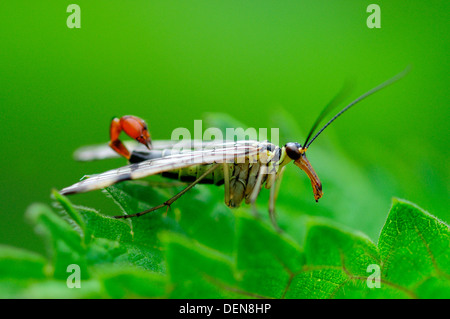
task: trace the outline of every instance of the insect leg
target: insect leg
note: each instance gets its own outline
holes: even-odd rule
[[[149,213],[166,206],[168,207],[184,194],[191,189],[204,178],[214,171],[214,170],[218,168],[221,164],[217,163],[212,166],[207,170],[193,182],[188,186],[180,192],[165,202],[159,205],[144,211],[135,214],[129,215],[124,215],[114,216],[114,218],[118,219],[122,218],[124,219],[134,217],[138,217],[143,215]]]
[[[276,231],[281,232],[283,231],[280,229],[276,220],[275,205],[275,204],[278,194],[281,182],[284,170],[285,167],[283,167],[280,172],[276,178],[276,182],[272,185],[270,189],[269,206],[269,215],[272,223]]]
[[[276,180],[276,182],[275,189],[276,187],[275,194],[275,199],[274,199],[276,202],[276,198],[277,199],[281,184],[281,182],[286,166],[283,166],[281,169],[279,174]]]
[[[277,232],[282,232],[278,225],[276,220],[275,209],[275,193],[276,188],[275,185],[272,185],[270,189],[269,208],[269,215],[271,222],[273,226]]]
[[[259,214],[256,207],[256,200],[258,196],[261,189],[262,183],[264,176],[267,172],[267,167],[268,166],[262,165],[259,170],[257,179],[256,180],[255,185],[250,196],[250,202],[252,209],[252,211],[255,217],[259,218]]]
[[[229,206],[230,200],[230,177],[229,164],[225,162],[223,164],[223,169],[224,185],[225,199],[225,203],[228,207]]]

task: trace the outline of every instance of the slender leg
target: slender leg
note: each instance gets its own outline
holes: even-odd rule
[[[275,200],[274,198],[275,202],[276,200],[277,199],[281,184],[281,182],[286,166],[285,166],[283,167],[282,167],[278,176],[276,180]]]
[[[278,225],[276,220],[275,207],[275,189],[276,189],[275,185],[271,185],[273,186],[270,189],[269,208],[269,216],[273,226],[277,232],[282,232]]]
[[[258,218],[260,217],[256,207],[256,200],[258,196],[260,191],[263,178],[267,171],[267,166],[262,165],[259,170],[257,179],[256,180],[255,185],[250,196],[250,202],[254,216]]]
[[[126,215],[114,216],[114,218],[118,219],[122,218],[124,219],[134,217],[138,217],[143,215],[149,213],[166,206],[168,207],[179,198],[188,191],[192,188],[204,178],[211,173],[216,169],[217,169],[220,164],[215,164],[207,170],[198,178],[188,186],[180,192],[165,202],[159,205],[144,211],[134,214],[130,215]]]
[[[276,222],[275,204],[276,200],[279,190],[283,173],[284,171],[284,167],[283,167],[280,172],[276,179],[276,181],[272,186],[270,190],[269,207],[269,215],[272,223],[276,231],[280,232],[281,234],[282,230],[279,227],[277,221]]]
[[[223,164],[224,188],[225,198],[225,203],[228,207],[229,206],[230,200],[230,177],[229,164],[225,162]]]

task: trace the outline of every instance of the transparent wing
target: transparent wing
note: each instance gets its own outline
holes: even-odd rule
[[[76,150],[73,155],[75,160],[80,161],[90,161],[107,159],[112,158],[117,158],[121,156],[111,149],[111,147],[107,144],[99,144],[97,145],[90,145],[81,147]],[[138,147],[138,143],[133,141],[126,141],[124,143],[128,150],[133,150]]]
[[[77,149],[74,153],[75,160],[80,161],[90,161],[121,157],[116,152],[111,149],[107,143],[103,144],[84,146]],[[207,142],[199,140],[184,140],[180,141],[164,140],[156,140],[152,142],[152,150],[169,150],[175,147],[178,148],[193,150],[198,150],[203,148],[206,146],[215,144],[219,145],[224,143],[215,141]],[[145,152],[149,150],[143,145],[132,140],[130,141],[125,141],[124,144],[130,152],[136,151]]]
[[[92,176],[73,185],[65,188],[60,191],[61,194],[68,194],[81,193],[104,188],[113,184],[126,180],[138,179],[157,174],[194,165],[229,162],[227,163],[242,162],[247,158],[255,158],[259,153],[267,150],[267,146],[271,143],[262,143],[255,141],[239,141],[237,142],[230,142],[212,143],[200,150],[188,151],[183,151],[180,153],[159,158],[147,160],[139,163],[129,165]]]

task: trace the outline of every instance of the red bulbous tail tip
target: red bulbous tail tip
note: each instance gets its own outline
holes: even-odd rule
[[[128,150],[119,138],[120,133],[123,131],[129,136],[133,139],[146,146],[150,150],[152,146],[150,134],[146,122],[138,117],[130,115],[119,118],[113,118],[111,122],[110,129],[110,141],[109,143],[110,147],[120,155],[128,159],[130,158],[130,153]]]

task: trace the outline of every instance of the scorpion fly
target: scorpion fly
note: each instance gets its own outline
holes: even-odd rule
[[[275,217],[275,202],[283,172],[288,163],[292,162],[306,173],[311,182],[314,197],[317,202],[323,195],[322,184],[306,156],[306,151],[316,139],[329,125],[350,108],[362,100],[398,80],[407,73],[407,69],[363,94],[346,106],[332,118],[313,136],[313,134],[323,118],[330,112],[342,97],[342,92],[335,96],[322,111],[313,125],[303,144],[290,142],[281,147],[270,143],[250,140],[236,141],[206,141],[190,140],[174,141],[164,140],[152,142],[147,124],[140,118],[133,116],[124,116],[120,118],[113,118],[110,128],[110,145],[90,146],[79,149],[74,156],[81,160],[102,159],[119,155],[129,160],[129,165],[89,177],[61,190],[60,193],[64,195],[86,192],[104,188],[121,181],[138,179],[157,174],[190,183],[185,189],[163,203],[147,210],[128,215],[114,216],[116,218],[125,218],[138,217],[164,207],[168,207],[197,184],[206,183],[224,186],[225,204],[230,207],[239,207],[242,202],[252,205],[253,210],[256,215],[255,202],[263,186],[270,190],[269,203],[269,217],[275,229],[279,230]],[[141,146],[129,152],[128,148],[131,144],[124,143],[118,138],[122,130]]]

